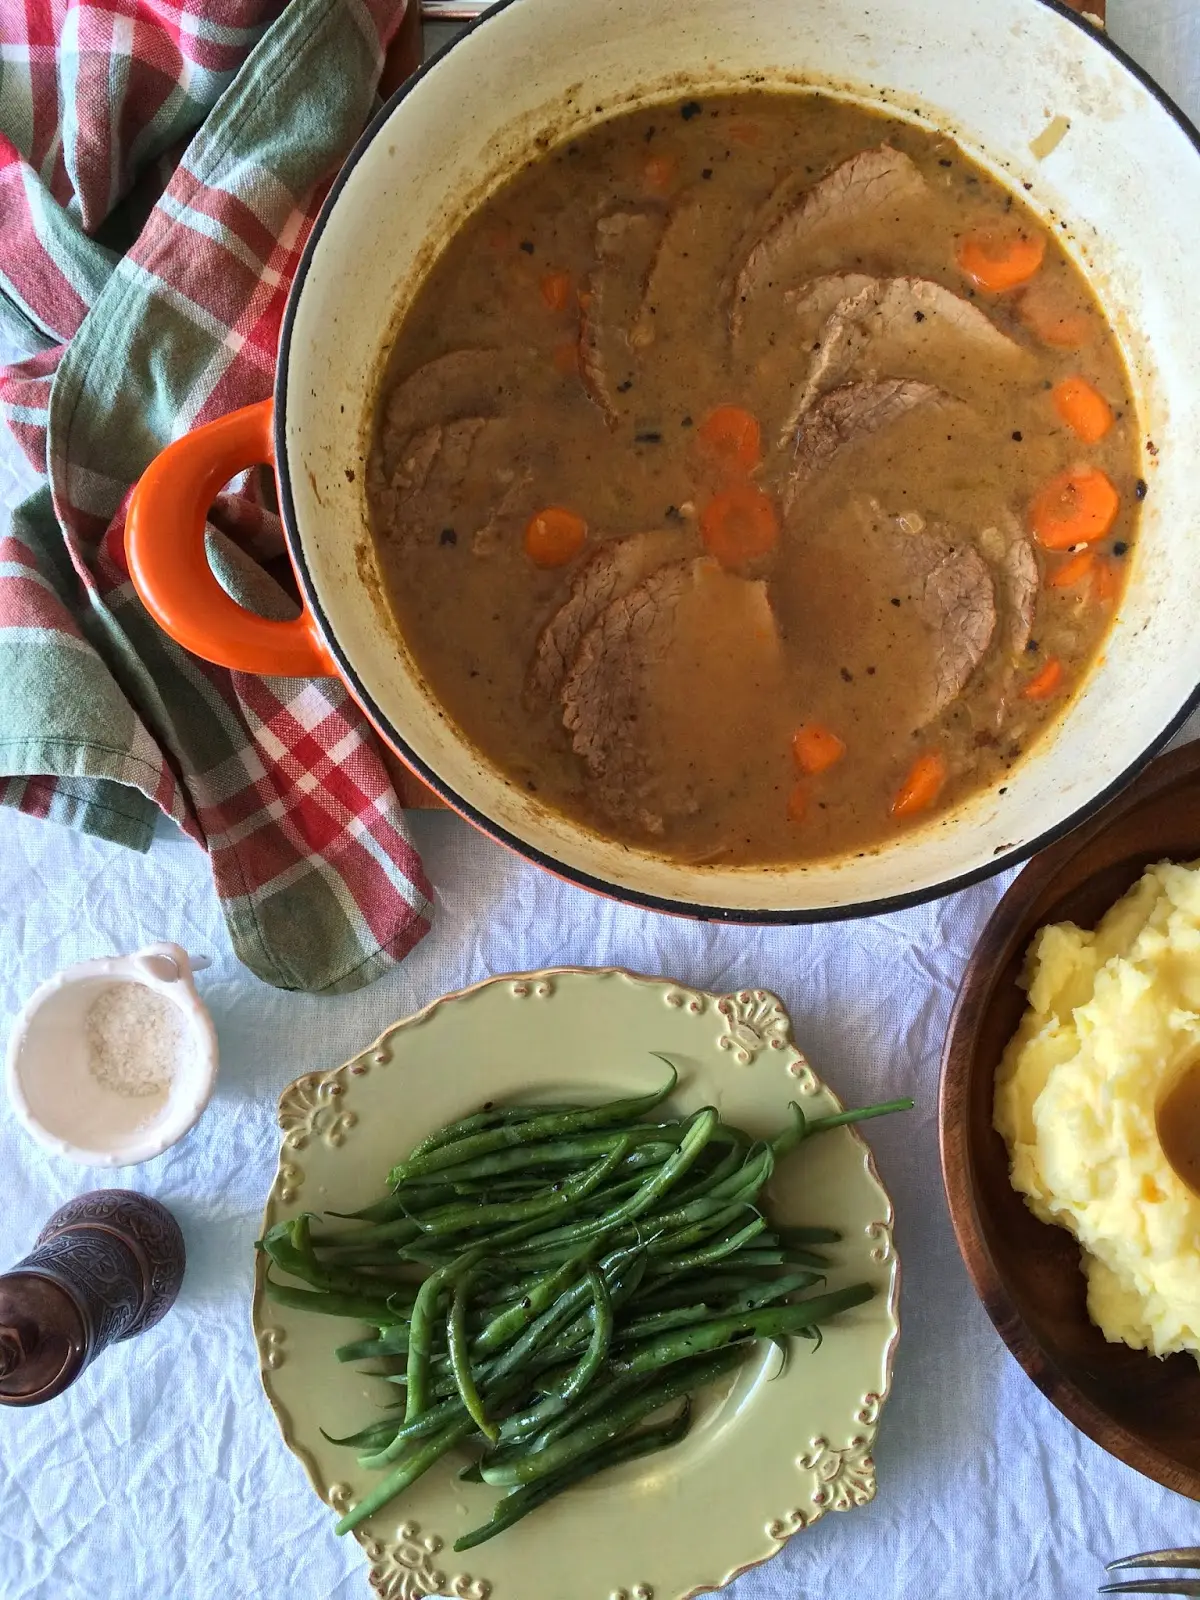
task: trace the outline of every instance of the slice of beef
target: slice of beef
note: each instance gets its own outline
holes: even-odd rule
[[[532,498],[533,474],[529,469],[502,468],[497,471],[499,498],[489,511],[485,520],[472,536],[472,547],[475,555],[486,556],[494,555],[505,543],[515,539],[532,513]]]
[[[563,719],[577,754],[583,759],[594,786],[595,797],[602,809],[617,820],[638,820],[649,832],[661,832],[665,821],[653,796],[653,773],[648,741],[639,725],[647,690],[646,680],[670,648],[673,618],[690,576],[691,562],[679,562],[663,567],[605,609],[583,639],[574,664],[562,686]]]
[[[860,274],[830,274],[785,296],[805,346],[816,343],[805,381],[781,427],[781,439],[790,436],[799,418],[822,392],[852,375],[907,377],[936,382],[952,393],[963,384],[978,383],[982,371],[1017,372],[1029,359],[1025,349],[998,329],[978,307],[933,281],[910,277],[884,279]]]
[[[997,663],[986,693],[977,698],[974,720],[982,732],[995,733],[1003,723],[1009,701],[1015,691],[1033,632],[1040,586],[1040,569],[1035,549],[1012,512],[1005,512],[994,525],[982,530],[978,545],[992,568],[1000,604],[1000,614],[996,637]]]
[[[875,506],[869,521],[868,539],[874,544],[869,563],[887,589],[895,589],[903,604],[913,604],[929,637],[930,655],[927,667],[913,662],[912,673],[916,697],[914,731],[929,725],[962,693],[991,649],[997,630],[997,595],[990,568],[970,539],[924,523],[920,517],[887,517]]]
[[[373,455],[369,470],[370,491],[378,536],[395,544],[468,544],[478,555],[492,554],[507,539],[516,539],[530,511],[532,474],[511,464],[514,458],[513,424],[509,418],[469,417],[431,425],[412,436],[388,480],[384,478],[378,451]],[[489,506],[481,522],[466,515],[469,506]]]
[[[461,502],[462,490],[480,434],[489,426],[486,419],[475,417],[431,425],[411,436],[389,476],[384,477],[384,468],[377,453],[371,464],[371,489],[380,534],[391,541],[433,543],[445,528],[452,527]]]
[[[603,545],[576,576],[568,596],[540,634],[525,691],[530,705],[545,701],[558,695],[584,636],[607,605],[626,596],[661,566],[680,560],[695,548],[695,538],[685,530],[668,529],[646,532]]]
[[[735,275],[731,288],[730,326],[735,338],[742,328],[746,305],[766,288],[786,288],[802,268],[805,254],[834,226],[845,227],[867,212],[907,205],[926,193],[926,184],[915,164],[906,156],[886,145],[854,155],[812,186],[755,241]]]
[[[726,575],[710,559],[702,557],[665,565],[605,608],[585,636],[561,692],[565,725],[591,779],[590,793],[611,818],[635,822],[651,833],[662,833],[668,818],[695,811],[702,801],[695,774],[704,768],[674,749],[680,740],[704,739],[714,713],[731,691],[761,698],[763,692],[778,692],[782,679],[780,638],[764,584]],[[730,672],[728,660],[718,660],[708,675],[694,670],[714,636],[737,640],[738,672]],[[681,709],[674,675],[682,662],[693,676],[691,701]],[[725,712],[720,724],[736,736],[736,719]]]
[[[986,528],[980,535],[979,545],[995,571],[1003,602],[1002,621],[998,641],[1004,658],[1015,663],[1022,657],[1032,633],[1040,584],[1040,573],[1036,554],[1030,540],[1025,537],[1018,519],[1007,510],[994,526]]]
[[[634,356],[628,335],[642,304],[643,290],[665,225],[662,213],[647,210],[623,210],[599,218],[595,234],[596,267],[589,276],[581,298],[580,371],[585,390],[604,415],[609,427],[616,427],[621,412],[620,397],[622,386],[633,381]]]
[[[1024,654],[1032,633],[1040,584],[1040,575],[1036,554],[1030,541],[1021,536],[1011,544],[1005,558],[1003,575],[1007,614],[1004,647],[1014,660]]]
[[[828,466],[844,449],[884,428],[920,406],[953,404],[951,397],[935,386],[910,380],[888,378],[877,382],[850,383],[824,393],[800,420],[792,435],[780,443],[779,490],[785,513],[791,510],[800,489]]]
[[[410,455],[413,437],[439,422],[496,415],[519,398],[533,356],[531,351],[470,348],[447,353],[419,368],[390,391],[384,406],[378,445],[384,478],[391,479],[402,457]]]
[[[846,282],[854,282],[857,286],[840,297],[813,335],[801,333],[805,345],[813,350],[806,377],[784,416],[778,431],[779,448],[786,448],[793,437],[802,418],[822,393],[838,384],[856,363],[869,344],[868,318],[877,301],[876,280],[856,275],[847,275]]]
[[[935,651],[934,696],[927,715],[930,722],[960,695],[989,650],[996,627],[995,590],[986,564],[970,544],[953,545],[945,539],[928,536],[914,541],[911,552],[914,585],[922,614],[934,638]]]
[[[656,325],[661,314],[671,306],[696,295],[695,271],[689,269],[689,259],[704,244],[701,232],[704,221],[703,195],[693,190],[685,194],[673,208],[662,231],[647,274],[644,294],[629,335],[629,342],[636,351],[654,344],[657,334]]]

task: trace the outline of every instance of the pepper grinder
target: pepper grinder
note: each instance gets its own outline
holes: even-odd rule
[[[61,1394],[106,1346],[147,1331],[165,1315],[177,1297],[185,1269],[185,1246],[177,1222],[159,1202],[126,1189],[105,1189],[81,1195],[56,1211],[38,1237],[33,1252],[0,1278],[0,1405],[35,1405]]]

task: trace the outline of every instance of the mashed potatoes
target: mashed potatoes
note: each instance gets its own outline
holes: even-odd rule
[[[1164,864],[1149,869],[1135,887],[1109,911],[1093,934],[1068,923],[1043,927],[1031,947],[1023,980],[1031,1002],[997,1072],[994,1120],[1009,1149],[1012,1182],[1038,1218],[1065,1227],[1079,1239],[1087,1282],[1089,1314],[1108,1339],[1161,1355],[1188,1349],[1200,1359],[1200,1201],[1177,1177],[1162,1153],[1156,1131],[1156,1112],[1165,1092],[1200,1055],[1200,866]]]

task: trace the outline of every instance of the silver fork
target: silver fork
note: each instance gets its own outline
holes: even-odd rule
[[[472,21],[492,4],[494,0],[421,0],[421,10],[424,21]]]
[[[1144,1553],[1123,1558],[1107,1564],[1106,1572],[1113,1573],[1134,1569],[1152,1569],[1179,1568],[1200,1571],[1200,1547],[1185,1547]],[[1200,1578],[1179,1577],[1160,1578],[1147,1577],[1129,1581],[1109,1582],[1100,1587],[1100,1594],[1132,1594],[1200,1597]]]

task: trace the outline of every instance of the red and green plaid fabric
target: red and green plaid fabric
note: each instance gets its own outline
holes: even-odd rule
[[[270,394],[281,317],[292,274],[328,183],[374,106],[385,49],[404,12],[399,0],[0,0],[0,327],[29,357],[0,372],[0,409],[45,482],[0,532],[0,802],[144,850],[163,811],[207,849],[237,955],[269,984],[332,993],[366,984],[409,951],[427,930],[432,896],[372,733],[338,682],[256,678],[215,668],[181,651],[153,624],[130,587],[122,545],[128,490],[160,447],[189,428]],[[263,614],[291,615],[283,542],[270,482],[258,471],[227,490],[210,514],[209,551],[226,587]]]

